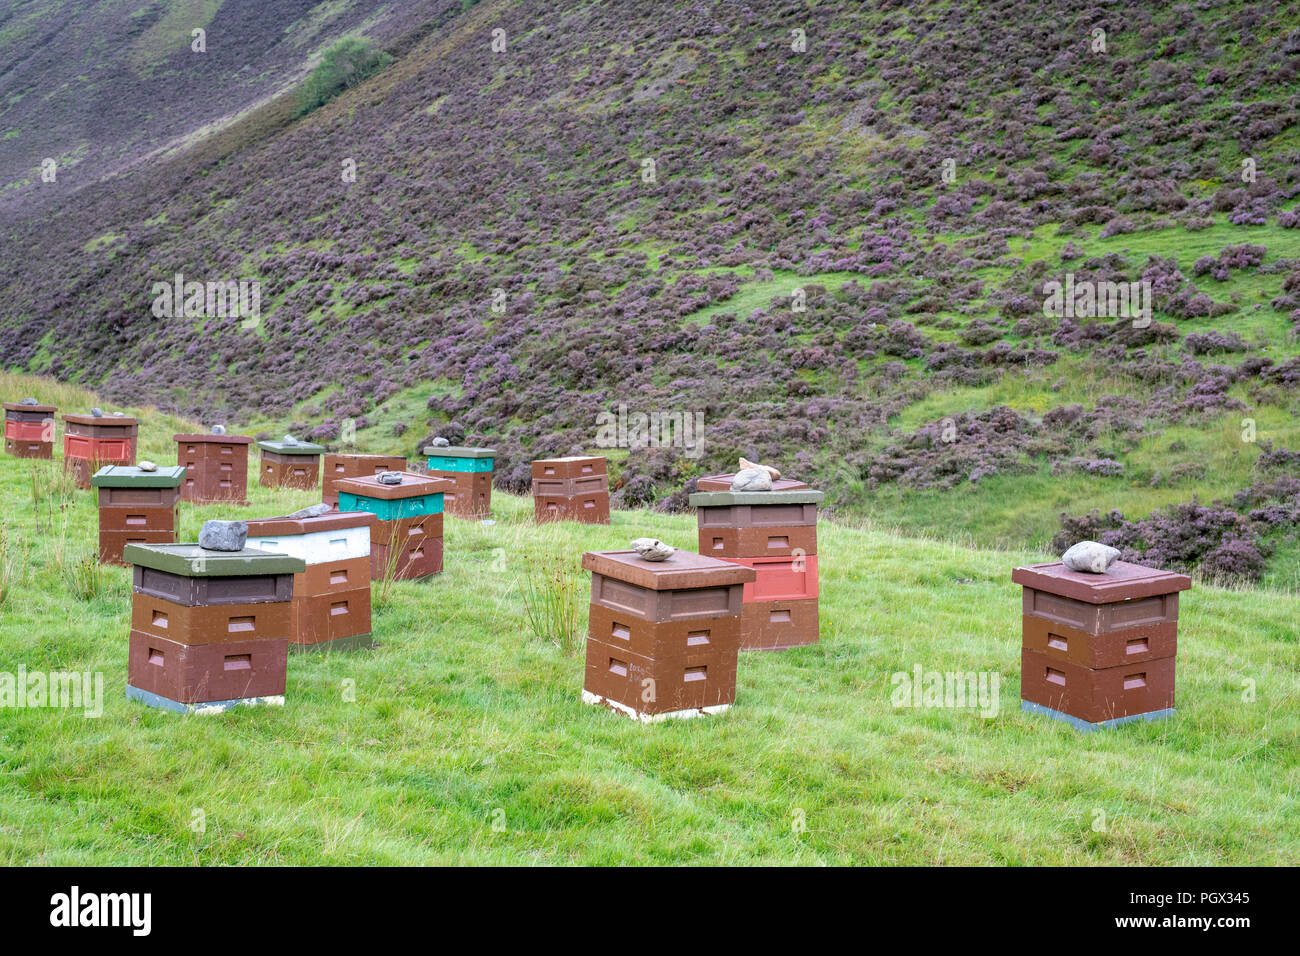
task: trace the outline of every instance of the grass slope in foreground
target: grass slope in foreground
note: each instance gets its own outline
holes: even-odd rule
[[[106,702],[100,720],[55,710],[0,709],[0,864],[646,863],[1161,864],[1295,863],[1300,860],[1296,628],[1300,599],[1284,594],[1196,587],[1182,600],[1177,718],[1088,735],[1019,711],[1020,600],[1009,570],[1044,555],[976,550],[825,523],[821,537],[823,643],[778,654],[742,654],[736,707],[719,718],[644,726],[578,702],[584,661],[526,632],[521,590],[530,567],[549,560],[574,570],[582,550],[622,547],[641,533],[693,550],[694,518],[616,511],[611,527],[532,526],[529,500],[495,494],[496,526],[447,519],[447,572],[428,582],[395,584],[374,612],[375,651],[291,658],[286,706],[189,719],[125,700],[129,587],[126,569],[107,569],[98,594],[85,601],[72,596],[54,554],[61,538],[64,563],[93,550],[97,520],[89,493],[77,492],[65,511],[53,491],[33,507],[30,462],[0,459],[0,509],[15,577],[0,613],[0,669],[102,671]],[[1001,675],[1001,715],[985,720],[972,711],[894,709],[890,675],[916,666],[943,671],[989,670]],[[192,540],[204,518],[271,515],[314,502],[310,493],[270,493],[254,484],[249,509],[181,505],[181,534]],[[142,426],[141,454],[166,463],[170,434],[186,423],[152,414]],[[49,400],[55,387],[6,376],[5,386]]]

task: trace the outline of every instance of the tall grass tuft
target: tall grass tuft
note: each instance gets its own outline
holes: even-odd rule
[[[527,628],[534,638],[554,643],[567,656],[572,656],[582,649],[584,641],[581,610],[578,598],[584,582],[582,576],[568,562],[568,558],[557,553],[550,553],[540,556],[530,556],[526,561],[521,590]]]
[[[11,594],[21,586],[23,578],[23,570],[26,565],[25,556],[20,549],[11,545],[8,529],[4,525],[0,525],[0,606],[3,606]]]
[[[46,533],[53,532],[53,521],[55,510],[64,515],[74,503],[75,487],[73,476],[53,461],[39,461],[33,463],[30,473],[30,492],[33,510],[37,520],[37,529]]]
[[[94,551],[70,554],[67,547],[66,526],[64,532],[51,538],[54,562],[66,585],[75,598],[82,601],[91,601],[103,595],[107,590],[109,579],[107,569],[99,563],[98,556]]]
[[[398,577],[398,572],[405,554],[404,540],[394,535],[383,560],[378,562],[378,576],[372,584],[372,598],[376,609],[386,606],[393,594],[393,589]],[[370,548],[374,549],[376,545],[372,543]]]

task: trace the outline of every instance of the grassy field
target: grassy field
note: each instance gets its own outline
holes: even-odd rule
[[[125,700],[129,588],[126,569],[109,568],[78,597],[70,586],[77,557],[93,553],[96,521],[90,494],[61,488],[56,469],[1,459],[0,671],[101,671],[106,701],[100,719],[53,709],[0,709],[0,864],[638,864],[1231,864],[1300,862],[1300,723],[1296,595],[1197,586],[1182,600],[1177,717],[1088,735],[1019,711],[1019,595],[1009,570],[1045,554],[983,550],[899,536],[886,527],[822,525],[822,644],[782,653],[741,655],[736,706],[720,717],[645,726],[578,702],[583,660],[528,630],[521,593],[535,575],[560,568],[585,600],[586,577],[575,569],[583,550],[618,548],[642,533],[694,550],[694,517],[615,511],[611,527],[532,526],[530,501],[497,493],[494,526],[447,518],[447,572],[427,582],[398,582],[377,602],[373,651],[291,658],[285,707],[182,718]],[[894,708],[891,676],[919,665],[927,671],[979,671],[1000,677],[999,712],[988,720],[973,710]],[[182,506],[181,535],[192,540],[205,518],[274,515],[315,501],[308,493],[270,493],[254,485],[248,509]],[[73,388],[0,373],[3,394],[58,401],[62,409],[88,408],[93,398]],[[174,462],[170,434],[187,423],[144,411],[140,455]]]

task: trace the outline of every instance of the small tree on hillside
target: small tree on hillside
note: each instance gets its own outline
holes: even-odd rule
[[[319,64],[298,90],[299,107],[297,115],[302,116],[321,106],[346,89],[355,86],[385,67],[393,59],[390,55],[372,46],[368,41],[354,37],[347,37],[336,42],[325,51]]]

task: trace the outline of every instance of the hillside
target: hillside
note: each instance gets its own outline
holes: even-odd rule
[[[183,719],[124,699],[130,572],[106,567],[94,587],[74,594],[62,571],[93,552],[95,514],[89,493],[63,491],[36,463],[0,458],[0,647],[30,670],[99,671],[104,675],[103,716],[6,707],[0,737],[0,863],[61,865],[194,864],[1004,864],[1295,864],[1300,856],[1296,622],[1300,597],[1197,585],[1181,602],[1176,718],[1088,735],[1019,710],[1020,593],[1009,572],[1042,554],[971,549],[826,521],[820,530],[822,644],[780,653],[743,653],[735,707],[717,718],[643,726],[579,702],[583,660],[530,633],[521,596],[528,577],[557,568],[576,583],[575,602],[586,600],[587,576],[576,569],[581,551],[624,546],[630,537],[650,533],[686,549],[696,544],[693,517],[616,511],[612,526],[533,525],[527,499],[494,494],[497,525],[447,519],[447,571],[431,580],[377,588],[373,652],[291,657],[286,706]],[[969,709],[895,708],[893,674],[926,671],[976,671],[999,678],[998,713],[988,719]],[[69,386],[0,374],[0,386],[74,408],[104,401]],[[165,461],[172,433],[192,422],[142,411],[141,452]],[[316,500],[309,493],[270,492],[253,484],[247,516],[276,515]],[[230,516],[228,509],[181,505],[181,535],[192,539],[205,518]]]
[[[1046,549],[1068,515],[1068,536],[1085,532],[1119,543],[1129,557],[1294,591],[1300,585],[1300,13],[1292,4],[845,3],[746,6],[485,0],[466,9],[323,3],[254,21],[255,5],[212,2],[213,29],[227,18],[267,40],[257,85],[225,61],[200,75],[176,52],[152,75],[176,91],[159,100],[158,120],[121,131],[154,87],[115,81],[122,112],[104,114],[120,175],[5,191],[0,249],[0,363],[94,386],[115,401],[412,454],[433,433],[499,447],[499,487],[521,492],[529,458],[595,447],[597,414],[620,406],[705,417],[704,457],[673,448],[618,450],[618,505],[673,509],[692,475],[718,470],[742,454],[771,461],[822,486],[841,515],[867,515],[911,533]],[[213,117],[252,106],[304,75],[327,38],[367,34],[395,55],[388,69],[301,120],[286,115],[285,96],[220,127],[207,116],[176,119],[166,102],[209,101]],[[236,318],[156,319],[153,283],[256,278],[263,314],[254,328]],[[1152,323],[1136,329],[1128,318],[1060,319],[1043,315],[1044,282],[1148,281]],[[74,143],[70,98],[44,100],[44,136]],[[74,44],[76,17],[41,42]],[[0,92],[12,99],[27,73],[0,75]],[[4,161],[31,164],[21,134]]]

